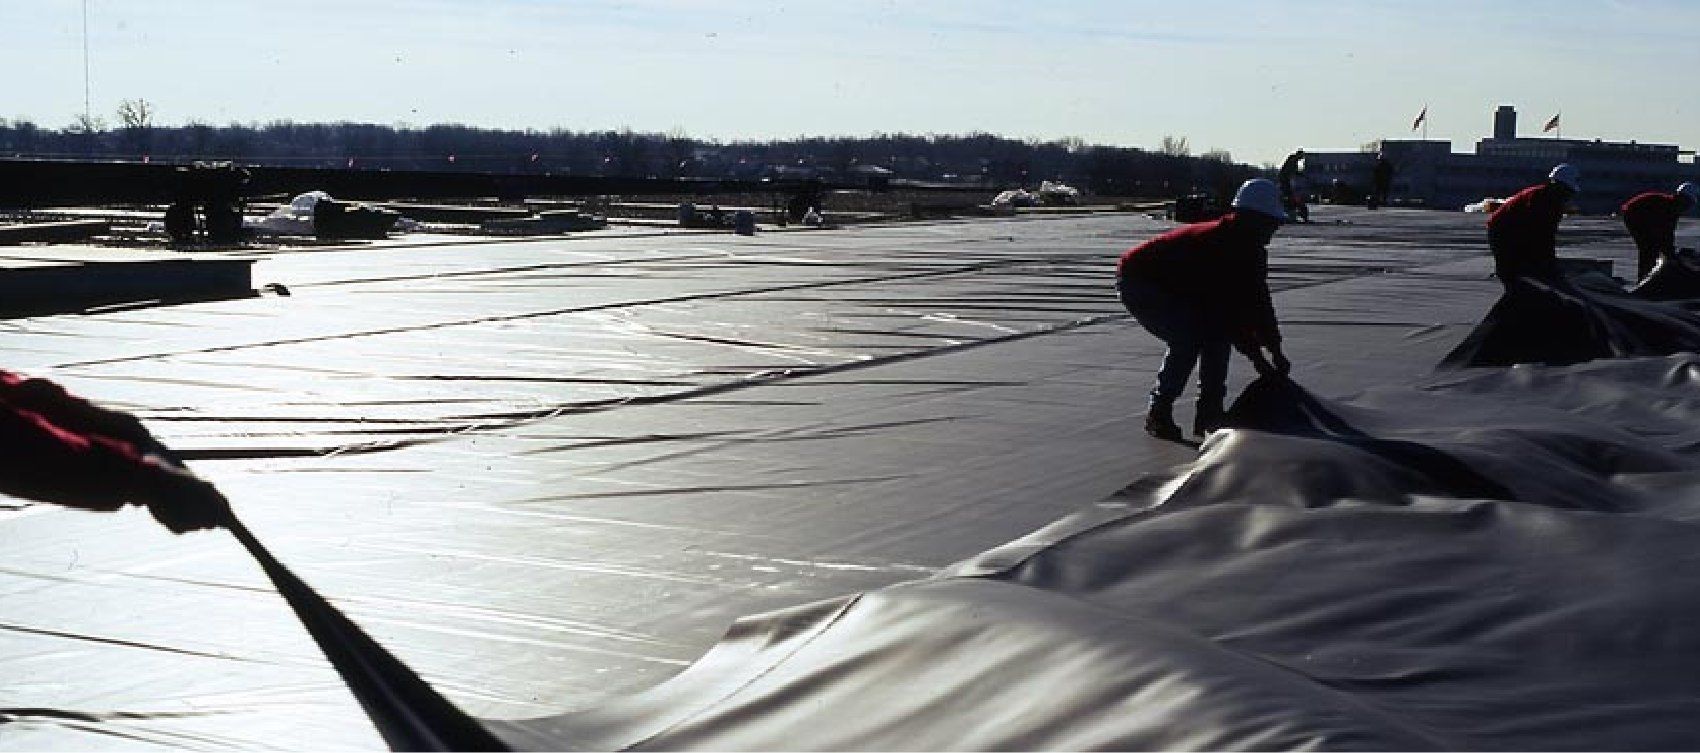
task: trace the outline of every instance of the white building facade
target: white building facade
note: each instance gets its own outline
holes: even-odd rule
[[[1504,197],[1544,179],[1553,165],[1569,162],[1579,168],[1583,190],[1575,202],[1584,213],[1610,214],[1630,197],[1647,190],[1671,191],[1683,180],[1700,180],[1700,172],[1694,162],[1681,160],[1682,153],[1676,145],[1549,138],[1516,137],[1516,112],[1511,106],[1501,106],[1495,113],[1494,135],[1477,141],[1474,153],[1453,153],[1450,141],[1389,139],[1381,142],[1382,152],[1394,163],[1395,173],[1390,194],[1392,203],[1452,209],[1489,197]],[[1374,152],[1307,151],[1304,175],[1308,193],[1327,199],[1338,189],[1345,195],[1359,194],[1370,189]]]

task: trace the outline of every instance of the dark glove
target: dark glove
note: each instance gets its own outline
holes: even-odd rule
[[[150,456],[146,461],[157,468],[146,494],[145,504],[157,521],[175,533],[182,533],[225,525],[231,518],[232,514],[227,500],[212,484],[193,475],[181,467]]]
[[[1260,351],[1252,350],[1245,353],[1256,371],[1260,376],[1269,377],[1276,377],[1281,375],[1281,372],[1277,371],[1275,366]]]

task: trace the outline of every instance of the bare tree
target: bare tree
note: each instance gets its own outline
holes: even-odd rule
[[[149,149],[155,109],[152,104],[143,99],[137,98],[120,101],[116,114],[124,135],[124,140],[129,150],[136,153],[146,153]]]
[[[76,115],[66,130],[72,133],[91,135],[105,131],[107,126],[103,119],[85,113]]]
[[[1161,154],[1174,157],[1185,157],[1190,155],[1190,148],[1186,137],[1163,136],[1161,143]]]
[[[155,107],[144,99],[137,98],[122,100],[117,109],[117,115],[122,127],[126,129],[146,129],[152,127],[155,113]]]
[[[85,156],[92,156],[96,151],[100,140],[99,135],[107,129],[104,120],[86,113],[75,115],[72,122],[66,129],[67,133],[73,137],[77,146]]]
[[[1232,164],[1232,158],[1231,153],[1227,150],[1217,148],[1213,148],[1200,155],[1199,159],[1227,164]]]

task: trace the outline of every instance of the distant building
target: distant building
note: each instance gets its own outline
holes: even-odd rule
[[[1396,167],[1391,194],[1393,202],[1453,209],[1489,197],[1503,197],[1543,179],[1554,164],[1569,162],[1580,170],[1583,190],[1576,203],[1583,212],[1603,214],[1615,211],[1627,198],[1650,189],[1671,190],[1682,180],[1700,180],[1700,171],[1693,161],[1682,161],[1678,145],[1567,139],[1517,137],[1515,108],[1501,105],[1494,114],[1493,136],[1477,141],[1474,153],[1454,153],[1450,141],[1389,139],[1381,142],[1381,149]],[[1305,175],[1308,192],[1327,198],[1335,179],[1360,193],[1368,189],[1375,153],[1359,151],[1345,152],[1307,149]]]

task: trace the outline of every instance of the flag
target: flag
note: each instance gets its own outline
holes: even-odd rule
[[[1419,114],[1414,120],[1411,127],[1411,131],[1415,131],[1425,122],[1426,118],[1427,106],[1425,105]]]
[[[1543,133],[1555,130],[1560,126],[1560,117],[1561,113],[1554,115],[1544,126],[1542,130]]]
[[[347,161],[347,167],[352,169],[355,165],[355,157],[349,157]]]
[[[532,153],[530,156],[530,162],[534,163],[538,161],[540,157],[540,153]]]

